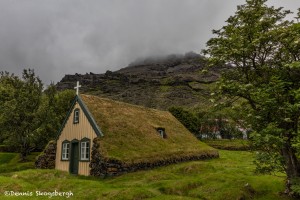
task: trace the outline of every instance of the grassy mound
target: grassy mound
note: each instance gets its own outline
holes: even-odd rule
[[[62,192],[71,191],[74,195],[69,199],[95,199],[112,200],[153,199],[162,200],[191,199],[223,200],[242,199],[273,200],[289,200],[289,198],[280,195],[280,192],[284,191],[284,181],[285,177],[281,175],[274,176],[270,175],[260,175],[254,174],[253,154],[245,151],[228,151],[220,150],[220,158],[216,159],[201,161],[195,161],[162,167],[151,170],[135,172],[112,178],[102,179],[91,177],[77,176],[69,175],[68,173],[55,170],[40,170],[34,169],[10,173],[4,175],[0,173],[0,199],[50,199],[47,197],[8,197],[4,196],[4,191],[30,191],[35,192],[36,190],[43,191],[52,192],[56,190]],[[54,197],[52,199],[66,199],[64,198]]]
[[[31,169],[35,168],[34,165],[35,160],[39,152],[34,152],[27,156],[27,162],[20,162],[20,157],[18,153],[8,153],[0,152],[0,173],[6,173],[14,171],[18,171],[27,169]]]
[[[197,140],[195,136],[190,133],[179,121],[168,112],[143,107],[87,95],[81,95],[82,100],[84,101],[92,115],[104,134],[104,137],[100,137],[100,146],[101,154],[107,158],[120,160],[127,163],[152,162],[162,160],[177,159],[181,157],[191,156],[214,157],[218,157],[218,152],[204,143]],[[165,139],[160,136],[157,130],[159,128],[164,128],[167,136]]]

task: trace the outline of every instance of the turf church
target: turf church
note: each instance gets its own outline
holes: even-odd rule
[[[76,91],[76,96],[69,112],[65,120],[58,133],[56,144],[56,148],[55,169],[69,172],[73,174],[101,176],[99,175],[115,175],[137,170],[151,168],[156,166],[190,160],[196,160],[205,158],[218,157],[218,152],[199,141],[174,117],[168,111],[162,111],[129,104],[99,97],[90,95],[79,95],[79,82],[77,82]]]

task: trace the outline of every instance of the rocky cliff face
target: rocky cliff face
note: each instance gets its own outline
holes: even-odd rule
[[[210,97],[210,90],[215,82],[219,78],[222,71],[227,69],[224,67],[213,67],[208,71],[206,70],[207,64],[205,58],[197,54],[191,53],[184,55],[171,55],[166,57],[156,58],[150,58],[133,62],[129,66],[114,72],[108,71],[104,74],[99,74],[89,73],[83,75],[79,74],[71,75],[65,75],[61,81],[57,85],[58,90],[73,89],[77,80],[82,85],[81,92],[84,93],[96,95],[143,106],[161,109],[166,109],[172,106],[194,107],[206,105]]]

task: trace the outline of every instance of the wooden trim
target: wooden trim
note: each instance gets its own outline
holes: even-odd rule
[[[69,143],[74,143],[79,142],[79,140],[75,138],[76,139],[74,139]]]
[[[83,111],[88,119],[88,120],[93,128],[97,136],[104,136],[101,130],[98,126],[92,115],[89,111],[87,107],[79,96],[78,97],[78,102]]]

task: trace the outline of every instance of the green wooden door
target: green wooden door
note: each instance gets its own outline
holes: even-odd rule
[[[74,174],[78,174],[79,157],[79,143],[77,142],[72,142],[71,145],[71,151],[70,168],[70,173]]]

